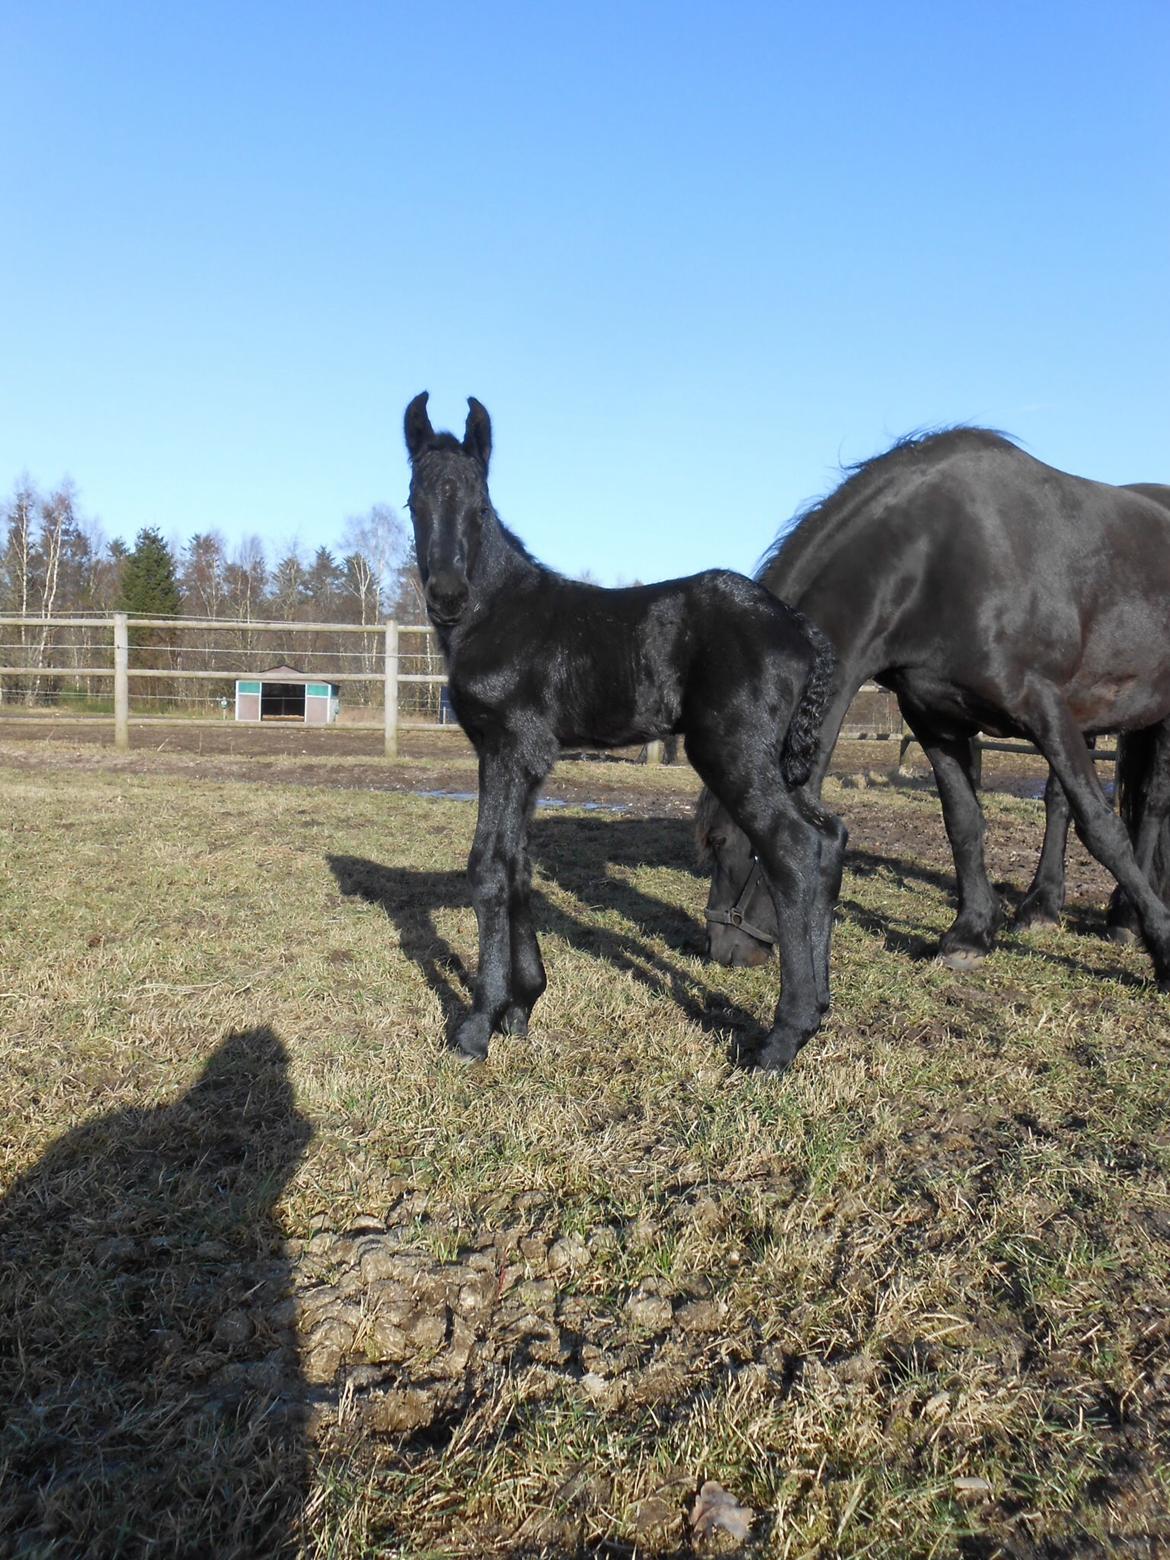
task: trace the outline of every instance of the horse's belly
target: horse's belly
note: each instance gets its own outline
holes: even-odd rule
[[[1088,734],[1110,731],[1140,730],[1164,719],[1170,709],[1170,687],[1152,685],[1149,679],[1137,675],[1117,674],[1100,678],[1090,686],[1077,688],[1066,695],[1068,706],[1078,726]]]
[[[978,730],[992,731],[991,723],[1002,724],[1002,713],[976,697],[970,689],[917,669],[882,678],[882,682],[894,691],[911,717],[916,717],[938,736],[952,740],[962,740]]]
[[[665,737],[675,730],[675,721],[663,709],[630,707],[619,709],[601,706],[562,712],[557,724],[557,739],[563,747],[583,745],[605,748],[623,747]]]

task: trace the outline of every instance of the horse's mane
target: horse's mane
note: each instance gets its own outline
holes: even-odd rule
[[[415,464],[423,460],[430,454],[437,452],[449,452],[464,455],[468,454],[461,439],[452,433],[444,431],[434,431],[427,440],[424,447],[418,450],[412,459]]]
[[[830,525],[883,484],[908,468],[930,464],[965,450],[986,449],[1016,450],[1018,446],[1010,436],[996,430],[973,426],[956,426],[942,429],[915,430],[896,441],[889,449],[865,460],[843,466],[844,480],[826,496],[811,501],[798,511],[762,557],[757,567],[756,578],[764,580],[795,538],[810,529]]]
[[[534,556],[520,538],[501,521],[499,516],[493,507],[493,512],[501,535],[510,548],[527,563],[541,570],[544,574],[553,575],[557,572],[550,569]]]

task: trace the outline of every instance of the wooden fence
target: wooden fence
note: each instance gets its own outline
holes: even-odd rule
[[[441,719],[401,719],[403,689],[422,685],[436,690],[432,708],[439,714],[438,690],[447,682],[429,625],[311,623],[224,619],[146,618],[117,613],[108,616],[35,618],[0,615],[0,703],[48,703],[65,683],[89,685],[96,681],[112,687],[115,747],[128,748],[132,683],[160,685],[214,685],[224,691],[238,679],[264,675],[279,656],[313,664],[297,667],[312,679],[342,685],[363,685],[368,693],[379,692],[386,756],[397,756],[399,728],[419,727],[443,729]],[[428,647],[420,651],[403,651],[404,636],[422,637]],[[339,645],[352,636],[361,636],[362,649],[350,652]],[[195,666],[183,662],[229,656],[232,662]],[[146,654],[171,664],[135,664]],[[207,717],[183,716],[184,724],[208,723]],[[423,662],[424,670],[405,670],[403,663]],[[347,658],[362,661],[360,669],[346,669]],[[267,653],[261,648],[267,636],[275,650]],[[154,643],[141,647],[143,635],[154,635]],[[171,690],[167,698],[175,702],[183,697]],[[158,643],[159,634],[170,635],[169,643]],[[166,718],[137,715],[134,720]]]
[[[182,702],[176,685],[226,689],[237,679],[264,674],[281,655],[314,665],[300,668],[311,679],[364,687],[373,712],[380,701],[385,756],[397,757],[400,729],[459,730],[444,721],[440,691],[447,683],[433,630],[427,625],[319,623],[202,618],[140,618],[118,613],[105,616],[24,617],[0,614],[0,704],[47,702],[48,693],[68,682],[89,687],[94,681],[111,686],[115,747],[128,748],[130,723],[174,717],[131,713],[132,684],[169,688],[168,702]],[[905,727],[893,693],[869,682],[858,691],[840,732],[841,739],[897,739],[900,763],[913,739]],[[980,750],[1034,752],[1028,743],[982,742]],[[662,744],[647,749],[650,762],[661,760]],[[147,653],[168,664],[137,665]],[[183,724],[208,723],[207,717],[185,715]],[[408,693],[425,691],[425,698],[409,700]],[[207,693],[193,702],[209,703]],[[1100,759],[1114,756],[1099,750]]]

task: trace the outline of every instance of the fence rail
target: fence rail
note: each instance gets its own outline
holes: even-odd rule
[[[280,655],[300,662],[305,679],[369,689],[372,710],[379,701],[386,756],[397,756],[399,729],[420,726],[443,730],[440,690],[447,680],[430,625],[388,623],[366,624],[235,619],[134,617],[117,612],[109,616],[27,617],[0,613],[0,703],[20,702],[29,707],[62,697],[93,699],[93,681],[112,690],[115,747],[128,748],[130,720],[158,718],[132,712],[131,691],[136,682],[155,686],[155,699],[170,704],[211,703],[197,691],[200,685],[220,685],[222,705],[236,680],[264,677]],[[436,690],[410,713],[432,712],[431,720],[402,719],[403,690]],[[263,651],[252,637],[279,635],[285,642]],[[342,649],[336,639],[362,635],[366,643],[359,649]]]
[[[132,716],[131,687],[136,682],[170,689],[154,696],[157,702],[212,705],[210,698],[197,692],[201,684],[221,684],[226,690],[239,678],[261,677],[273,667],[244,664],[282,654],[318,663],[301,675],[314,680],[370,689],[372,711],[381,702],[380,720],[386,756],[397,757],[399,731],[404,729],[459,730],[443,720],[441,691],[447,680],[432,628],[428,624],[299,622],[241,619],[132,617],[126,614],[31,617],[0,613],[0,703],[41,704],[51,695],[92,699],[92,690],[80,691],[77,684],[98,681],[111,684],[115,747],[128,748],[130,722],[165,719],[140,711]],[[840,732],[841,740],[886,739],[899,741],[899,764],[915,740],[904,725],[894,694],[869,682],[858,691]],[[980,740],[979,751],[1034,752],[1031,743]],[[365,647],[347,650],[318,643],[322,637],[365,636]],[[183,659],[236,658],[233,666],[182,665]],[[250,639],[277,634],[286,642],[264,653]],[[162,630],[170,632],[172,643],[135,643],[136,636],[157,636]],[[147,654],[174,664],[136,665],[133,661]],[[404,712],[401,704],[411,689],[423,696]],[[366,670],[343,669],[338,663],[366,660]],[[86,665],[67,665],[67,655],[84,655]],[[661,758],[661,744],[650,744],[649,758]],[[1097,750],[1097,759],[1114,759],[1114,751]],[[25,651],[24,661],[9,660],[12,651]],[[403,640],[420,642],[421,649],[404,648]],[[404,670],[420,661],[426,670]],[[62,632],[74,636],[70,643],[59,640]],[[234,643],[210,643],[212,637]],[[183,715],[184,724],[199,718]],[[410,718],[426,712],[428,719]],[[62,684],[76,685],[67,693]]]

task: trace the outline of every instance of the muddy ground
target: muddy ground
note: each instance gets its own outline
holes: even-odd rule
[[[0,759],[16,768],[111,772],[436,795],[474,800],[477,782],[475,753],[459,730],[403,730],[397,762],[383,757],[381,730],[309,729],[303,727],[191,726],[174,723],[132,725],[130,752],[119,755],[112,746],[112,728],[108,722],[0,716]],[[934,792],[930,769],[920,749],[912,746],[899,769],[897,741],[840,741],[834,753],[825,799],[845,817],[850,829],[850,853],[856,861],[890,858],[915,859],[925,868],[953,879],[952,858],[939,813],[932,815],[935,826],[924,832],[917,818],[879,805],[884,789]],[[647,766],[633,749],[614,754],[565,753],[544,786],[541,805],[595,808],[636,818],[689,818],[700,783],[688,765]],[[997,818],[987,837],[989,873],[1010,902],[1021,897],[1034,869],[1043,830],[1042,794],[1048,770],[1040,758],[1022,751],[1018,754],[986,753],[983,759],[983,792],[1035,799],[1035,819]],[[1109,897],[1111,880],[1074,837],[1069,846],[1069,915],[1081,922]],[[1109,787],[1113,766],[1102,761],[1101,778]]]
[[[922,758],[899,777],[894,743],[842,744],[825,795],[852,831],[836,954],[837,1026],[779,1089],[725,1066],[703,1029],[733,1030],[756,975],[689,968],[701,934],[687,869],[695,775],[621,760],[565,759],[545,788],[549,800],[606,807],[604,820],[546,813],[538,827],[542,933],[558,937],[559,1006],[547,1005],[533,1045],[503,1043],[482,1076],[435,1062],[433,995],[462,1001],[475,928],[449,914],[463,899],[463,811],[332,792],[474,792],[474,757],[458,735],[407,734],[397,764],[379,757],[380,734],[138,726],[129,754],[114,753],[107,728],[2,719],[0,763],[32,777],[10,860],[25,859],[21,956],[4,982],[24,1033],[22,1109],[58,1092],[71,1122],[82,1100],[105,1111],[29,1169],[7,1200],[13,1327],[29,1382],[7,1428],[17,1496],[0,1512],[39,1554],[79,1553],[97,1518],[150,1491],[160,1442],[193,1486],[185,1508],[167,1471],[171,1514],[227,1510],[198,1484],[235,1425],[235,1478],[257,1498],[255,1532],[173,1553],[273,1553],[281,1530],[306,1554],[693,1555],[689,1514],[702,1479],[716,1471],[756,1513],[752,1552],[1077,1560],[1110,1553],[1165,1554],[1166,1320],[1165,1039],[1136,956],[1066,934],[1099,926],[1109,883],[1074,843],[1066,931],[958,977],[929,964],[935,902],[954,895],[951,856]],[[158,825],[136,896],[181,907],[121,943],[102,918],[135,860],[106,861],[124,789],[88,775],[177,779],[140,788]],[[991,801],[988,864],[1010,903],[1025,890],[1041,840],[1042,806]],[[177,1069],[196,1036],[227,1034],[234,1073],[169,1105],[141,1108],[141,1068]],[[291,1178],[279,1241],[270,1221],[209,1223],[237,1160],[236,1203],[277,1171]],[[989,756],[988,791],[1035,795],[1045,771],[1034,759]],[[294,1183],[304,1122],[289,1110],[281,1034],[297,1037],[291,1064],[315,1142]],[[122,1412],[123,1464],[93,1458],[113,1412]],[[322,850],[350,865],[321,907]],[[233,950],[247,943],[283,951],[260,975]],[[65,1337],[82,1341],[89,1384],[80,1402]],[[118,1045],[141,1033],[143,1055],[96,1049],[107,1029]],[[386,1012],[366,1000],[381,985],[396,994]],[[69,857],[41,846],[68,828]],[[155,1295],[168,1326],[146,1329]],[[160,1213],[160,1175],[178,1190]]]

